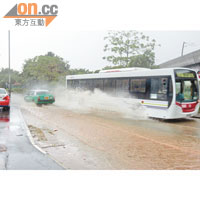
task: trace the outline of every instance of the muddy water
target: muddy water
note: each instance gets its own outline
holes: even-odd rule
[[[114,112],[100,112],[80,113],[54,105],[38,107],[31,103],[29,104],[23,103],[21,107],[28,124],[36,126],[42,129],[48,128],[52,130],[57,130],[54,135],[49,136],[49,141],[54,142],[61,143],[65,146],[58,148],[46,148],[45,150],[53,156],[67,168],[76,169],[200,169],[200,120],[194,119],[171,122],[166,122],[155,120],[137,120],[137,116],[133,119],[126,119]]]

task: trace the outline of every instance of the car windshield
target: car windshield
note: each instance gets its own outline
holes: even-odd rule
[[[6,94],[6,93],[5,89],[0,89],[0,94]]]
[[[35,94],[37,95],[49,95],[49,92],[47,91],[40,91]]]
[[[188,102],[197,101],[198,99],[198,93],[197,80],[176,80],[176,100],[179,102]]]

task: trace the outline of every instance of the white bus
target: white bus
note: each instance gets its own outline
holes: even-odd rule
[[[124,71],[119,69],[117,70],[110,70],[99,73],[79,75],[72,75],[66,76],[66,82],[67,88],[76,89],[93,90],[97,88],[104,92],[109,93],[118,97],[122,97],[127,99],[131,101],[135,100],[143,106],[145,107],[146,114],[150,117],[156,118],[167,119],[173,119],[184,118],[193,116],[197,114],[199,109],[199,90],[197,73],[192,70],[184,68],[169,69],[149,69],[135,70],[133,67],[133,70]]]

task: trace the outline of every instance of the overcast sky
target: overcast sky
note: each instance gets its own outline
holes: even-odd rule
[[[86,68],[92,70],[100,69],[109,64],[101,58],[106,54],[102,51],[105,44],[104,37],[107,33],[107,31],[46,31],[34,32],[30,31],[12,30],[11,33],[11,68],[17,70],[21,71],[25,59],[32,58],[37,55],[42,55],[50,51],[62,57],[69,62],[72,68]],[[143,31],[144,35],[148,35],[152,38],[156,39],[157,43],[161,45],[161,47],[156,47],[155,51],[156,55],[156,65],[161,63],[180,56],[183,41],[187,42],[184,51],[185,54],[195,50],[200,49],[200,31]],[[1,42],[0,51],[0,67],[8,67],[8,62],[7,31],[0,31],[0,44]]]
[[[196,22],[199,22],[198,7],[193,7],[193,11],[186,15],[185,14],[188,10],[188,5],[181,1],[182,5],[180,12],[182,15],[177,15],[177,8],[180,4],[170,0],[164,5],[156,0],[149,1],[141,0],[133,3],[133,0],[124,0],[123,4],[119,1],[100,1],[88,0],[80,1],[76,0],[70,1],[66,1],[62,0],[58,1],[43,0],[41,5],[44,3],[49,4],[53,3],[58,5],[59,10],[58,15],[48,27],[16,27],[14,19],[0,19],[0,68],[4,67],[8,67],[8,29],[11,30],[11,69],[22,71],[24,60],[39,55],[45,55],[49,50],[62,57],[69,62],[72,68],[86,68],[92,70],[100,69],[109,64],[101,58],[105,55],[103,51],[105,43],[103,39],[108,30],[134,30],[141,31],[145,34],[156,40],[162,47],[156,47],[155,51],[156,55],[156,65],[180,56],[182,45],[184,41],[188,43],[184,50],[184,54],[200,49],[200,31],[172,31],[175,30],[200,30]],[[0,16],[3,16],[17,3],[16,0],[11,0],[0,7]],[[159,9],[156,7],[148,8],[155,2]],[[133,10],[134,6],[141,9],[137,9]],[[170,6],[170,2],[173,3],[173,7]],[[153,31],[155,30],[163,30],[161,31]]]

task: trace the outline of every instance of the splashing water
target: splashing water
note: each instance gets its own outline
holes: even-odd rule
[[[88,91],[69,90],[65,90],[61,92],[60,90],[57,90],[56,100],[55,105],[56,105],[65,109],[81,113],[93,113],[97,114],[108,113],[119,115],[120,117],[132,119],[141,120],[147,119],[147,115],[146,114],[145,109],[137,100],[132,97],[125,98],[121,97],[114,97],[103,92],[95,88],[94,92]]]

